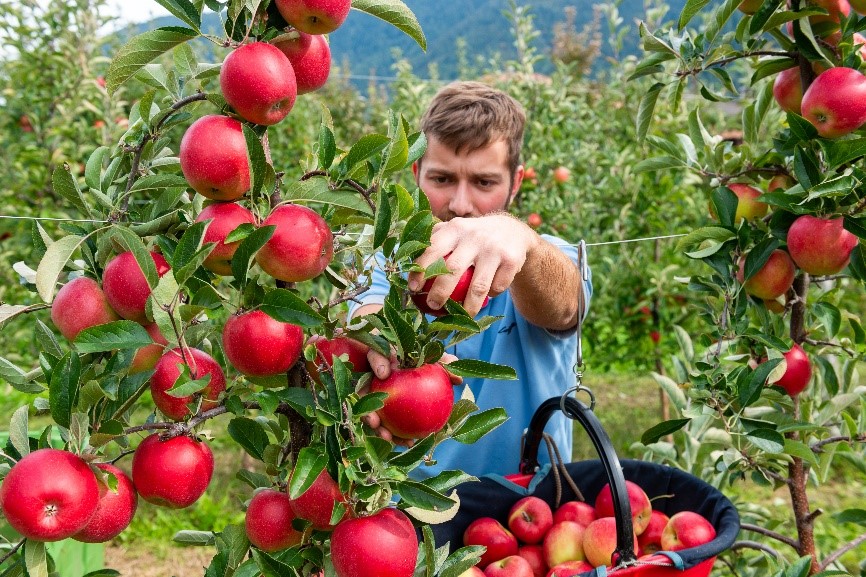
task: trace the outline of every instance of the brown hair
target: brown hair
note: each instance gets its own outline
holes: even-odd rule
[[[519,164],[525,123],[525,112],[520,103],[510,96],[499,90],[479,82],[471,81],[459,81],[448,84],[435,95],[421,120],[421,129],[429,137],[435,138],[458,153],[464,150],[470,152],[480,149],[498,140],[504,140],[508,147],[508,159],[510,174],[514,174]]]

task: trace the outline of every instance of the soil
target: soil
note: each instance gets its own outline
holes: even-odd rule
[[[202,577],[207,566],[215,553],[214,549],[209,547],[174,547],[167,551],[160,554],[143,551],[139,548],[128,548],[122,545],[107,544],[105,548],[105,566],[118,570],[123,577]]]

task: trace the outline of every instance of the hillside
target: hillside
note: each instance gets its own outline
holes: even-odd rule
[[[335,63],[349,62],[352,74],[359,76],[371,75],[391,76],[396,54],[409,59],[418,75],[425,76],[430,65],[435,63],[440,78],[449,79],[458,77],[457,41],[465,40],[470,66],[479,58],[501,63],[516,57],[510,23],[506,15],[510,0],[404,0],[416,15],[427,37],[428,47],[426,54],[407,36],[397,33],[387,24],[364,13],[353,12],[342,27],[331,35],[332,54]],[[532,0],[518,5],[528,5],[535,27],[541,33],[535,43],[539,53],[546,56],[549,52],[554,25],[564,20],[566,6],[575,6],[577,15],[575,26],[578,31],[593,18],[593,6],[598,3],[587,0]],[[628,26],[630,30],[625,39],[625,53],[637,52],[637,21],[645,19],[645,0],[621,0],[618,8],[624,26]],[[207,13],[203,23],[203,29],[219,30],[221,26],[217,14]],[[142,29],[179,24],[173,17],[164,17],[143,25]],[[670,0],[668,18],[676,18],[686,0]],[[542,62],[538,67],[542,70],[549,68],[549,63]],[[608,43],[603,41],[603,50],[608,50]]]

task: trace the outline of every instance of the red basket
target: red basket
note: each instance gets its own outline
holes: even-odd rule
[[[619,577],[708,577],[718,554],[728,549],[734,543],[740,527],[739,515],[735,507],[719,490],[700,479],[679,469],[649,462],[619,459],[607,434],[592,411],[573,397],[547,399],[535,413],[526,434],[519,473],[505,476],[485,475],[477,482],[464,483],[457,488],[461,503],[460,511],[451,521],[431,527],[437,544],[449,543],[452,551],[462,546],[462,536],[467,526],[479,517],[493,517],[506,524],[509,510],[514,503],[528,495],[538,496],[556,508],[560,502],[580,499],[569,485],[560,483],[549,464],[540,468],[537,458],[544,427],[551,416],[560,410],[584,427],[601,459],[565,464],[565,469],[583,495],[594,497],[607,482],[611,485],[617,529],[617,547],[613,557],[617,562],[612,569],[600,568],[581,574],[586,577],[613,574]],[[658,553],[648,561],[637,561],[633,545],[632,517],[625,483],[626,479],[638,483],[651,499],[670,494],[673,498],[655,500],[652,506],[668,515],[687,510],[699,513],[710,521],[716,530],[715,540],[700,546],[679,551]]]

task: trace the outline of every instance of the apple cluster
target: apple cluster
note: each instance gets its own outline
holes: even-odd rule
[[[111,463],[89,463],[71,452],[50,448],[39,449],[22,457],[11,469],[0,486],[0,509],[9,524],[25,538],[36,541],[51,542],[69,538],[88,543],[106,542],[120,534],[131,522],[137,509],[138,497],[156,505],[174,509],[188,507],[204,493],[211,479],[214,467],[213,455],[207,444],[187,436],[178,436],[162,440],[157,433],[144,438],[134,452],[131,477]]]
[[[463,541],[465,545],[479,545],[487,547],[478,564],[464,573],[460,577],[565,577],[602,567],[610,567],[616,562],[612,557],[616,548],[616,526],[612,493],[609,485],[605,485],[596,497],[594,506],[582,501],[570,501],[562,504],[554,511],[546,501],[533,495],[521,498],[509,510],[506,526],[490,516],[474,520],[464,532]],[[669,517],[663,512],[652,509],[651,502],[644,490],[634,482],[626,481],[634,531],[634,549],[641,561],[649,561],[657,551],[678,551],[713,541],[716,535],[714,526],[697,512],[683,511]]]

